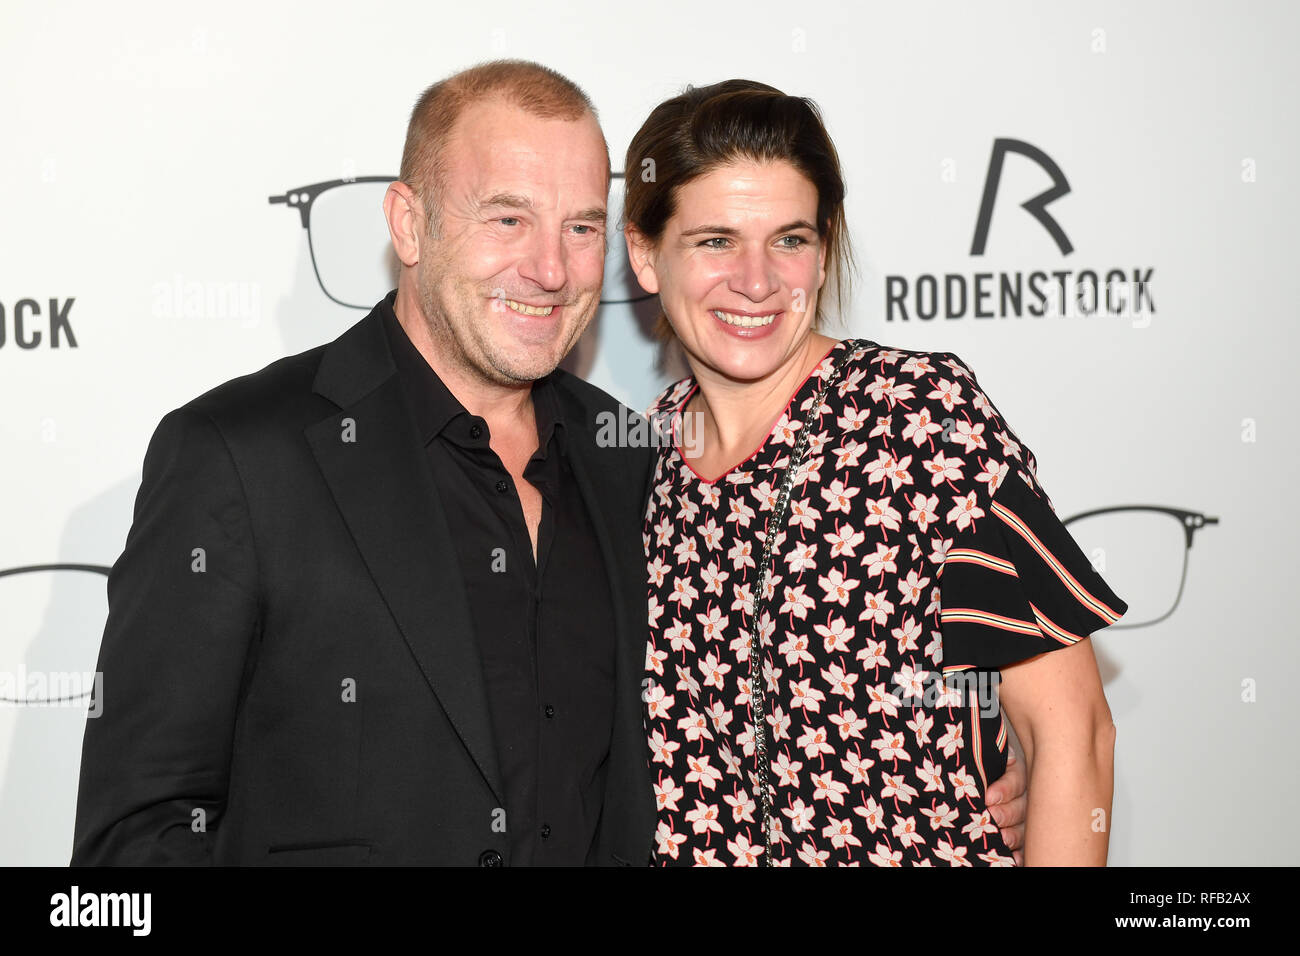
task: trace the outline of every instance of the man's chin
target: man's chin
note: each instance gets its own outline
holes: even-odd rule
[[[499,337],[495,342],[485,344],[490,358],[497,369],[521,381],[532,381],[544,377],[554,370],[577,343],[579,336],[568,330],[567,334],[557,334],[535,339],[516,335]]]
[[[492,368],[498,373],[500,384],[517,385],[533,382],[551,373],[559,364],[563,356],[552,342],[544,348],[536,347],[525,349],[516,348],[499,351],[490,356]]]

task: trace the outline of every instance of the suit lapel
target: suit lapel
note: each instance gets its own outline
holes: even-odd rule
[[[504,806],[504,793],[491,730],[485,685],[465,589],[444,511],[408,413],[377,309],[325,349],[313,389],[336,403],[340,410],[304,430],[308,442],[363,559],[424,676],[492,790]]]

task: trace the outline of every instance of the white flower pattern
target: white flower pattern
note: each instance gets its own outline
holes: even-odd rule
[[[644,521],[650,625],[644,717],[659,814],[653,861],[662,865],[752,865],[765,863],[756,789],[748,659],[755,565],[799,424],[810,417],[810,454],[792,489],[789,520],[774,542],[767,613],[759,628],[768,693],[770,771],[778,830],[772,862],[779,865],[1014,865],[983,800],[986,787],[1005,767],[1006,733],[999,716],[984,717],[955,692],[924,699],[922,689],[944,672],[944,627],[940,588],[945,566],[994,519],[994,496],[1013,470],[1050,516],[1050,503],[1037,483],[1033,458],[983,393],[970,369],[952,354],[907,352],[861,340],[837,343],[795,394],[765,443],[754,455],[712,482],[697,474],[673,444],[660,449]],[[648,410],[651,416],[682,408],[696,386],[689,377],[665,390]],[[847,351],[841,379],[819,410],[810,407],[823,378]],[[701,679],[666,686],[675,669]],[[1097,579],[1088,579],[1096,593],[1120,603]]]

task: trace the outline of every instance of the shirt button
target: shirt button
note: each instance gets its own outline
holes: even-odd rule
[[[482,427],[477,424],[473,424],[470,429],[469,432],[471,438],[476,439],[480,438],[482,434]]]
[[[545,717],[549,718],[553,718],[555,713],[555,709],[553,705],[547,704],[544,709]]]
[[[480,867],[501,867],[504,861],[502,856],[497,850],[486,850],[480,854],[479,863]]]
[[[504,479],[496,481],[495,488],[499,493],[506,493],[509,489],[509,483]]]
[[[545,824],[541,827],[540,834],[543,839],[549,838],[551,831],[549,824]]]

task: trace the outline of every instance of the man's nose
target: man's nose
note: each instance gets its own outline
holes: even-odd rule
[[[544,290],[554,292],[564,287],[567,281],[567,268],[562,241],[558,231],[538,231],[532,239],[529,247],[519,265],[520,276],[530,280]]]
[[[749,247],[742,250],[731,285],[732,289],[756,303],[764,301],[780,287],[780,279],[773,263],[766,249]]]

